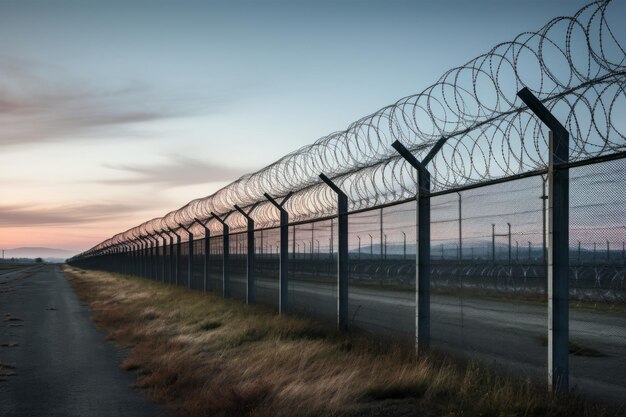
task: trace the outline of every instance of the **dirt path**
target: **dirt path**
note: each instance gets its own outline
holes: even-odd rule
[[[14,271],[0,276],[0,399],[0,416],[108,416],[155,416],[159,414],[158,408],[135,389],[129,387],[135,380],[135,375],[118,368],[124,353],[104,339],[104,335],[96,329],[90,318],[88,307],[80,303],[58,267],[48,265]]]

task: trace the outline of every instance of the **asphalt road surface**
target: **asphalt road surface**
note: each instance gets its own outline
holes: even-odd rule
[[[547,381],[547,304],[517,300],[491,300],[449,295],[431,294],[431,343],[437,349],[460,356],[478,359],[502,369],[540,381]],[[578,354],[570,354],[570,386],[590,397],[616,405],[626,404],[626,314],[607,311],[600,313],[579,309],[570,309],[570,341],[573,349],[586,349]],[[415,296],[413,292],[391,290],[387,287],[371,288],[351,285],[349,291],[349,316],[353,326],[380,334],[413,339],[415,332]],[[308,281],[289,281],[289,307],[292,312],[335,320],[337,306],[335,285]],[[277,306],[278,298],[278,286],[276,280],[256,279],[257,302]],[[233,297],[245,299],[245,277],[231,277]]]
[[[0,362],[11,367],[0,367],[0,417],[44,417],[155,416],[160,414],[157,406],[142,396],[139,391],[130,387],[137,375],[118,368],[125,353],[104,339],[104,334],[98,331],[91,320],[88,307],[80,302],[57,266],[43,265],[0,273]]]

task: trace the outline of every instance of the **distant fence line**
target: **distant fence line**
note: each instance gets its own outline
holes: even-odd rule
[[[451,291],[461,299],[493,292],[532,295],[548,302],[547,366],[550,386],[560,391],[568,388],[569,299],[622,303],[625,294],[624,263],[581,260],[580,242],[625,241],[626,221],[623,168],[626,155],[626,132],[618,120],[626,110],[626,53],[610,27],[609,0],[586,5],[573,16],[553,19],[539,31],[524,33],[460,67],[450,70],[435,84],[416,95],[404,99],[284,157],[260,171],[246,175],[212,195],[121,233],[68,261],[73,265],[121,272],[243,298],[250,302],[266,302],[285,312],[301,309],[318,316],[334,317],[343,331],[359,316],[371,315],[362,326],[382,326],[381,311],[394,321],[390,306],[352,311],[351,287],[377,281],[382,293],[358,295],[365,304],[375,298],[401,297],[402,285],[415,287],[411,330],[419,348],[431,345],[431,289]],[[528,244],[529,253],[539,251],[533,262],[511,262],[511,223]],[[402,235],[403,258],[387,257],[388,241]],[[483,261],[471,251],[480,244],[492,245],[492,259]],[[444,244],[457,241],[458,260],[445,263]],[[508,269],[495,257],[497,244],[509,247]],[[443,241],[441,263],[433,248],[435,239]],[[396,295],[383,291],[385,273]],[[364,247],[370,251],[369,259],[361,259]],[[495,229],[507,222],[508,233]],[[407,262],[407,239],[413,251]],[[491,243],[484,235],[491,228]],[[331,256],[321,258],[322,249]]]

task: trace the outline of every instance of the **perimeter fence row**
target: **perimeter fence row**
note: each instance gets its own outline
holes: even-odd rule
[[[537,31],[524,32],[458,67],[452,68],[427,88],[351,123],[345,130],[333,132],[255,172],[243,176],[210,195],[112,236],[68,261],[73,265],[124,273],[276,307],[280,313],[295,313],[331,320],[343,331],[353,328],[411,341],[418,350],[434,348],[501,366],[530,377],[547,377],[549,388],[564,392],[573,385],[609,398],[626,398],[626,209],[624,157],[626,153],[626,58],[620,12],[610,13],[610,6],[619,3],[608,0],[589,3],[572,16],[554,18]]]
[[[546,173],[539,173],[517,179],[430,196],[431,214],[430,277],[431,281],[430,328],[431,345],[436,349],[490,363],[532,378],[541,378],[548,366],[548,314]],[[292,313],[335,322],[338,316],[338,241],[337,216],[314,221],[293,223],[288,226],[288,278],[283,284],[283,301],[280,295],[280,227],[253,229],[253,251],[249,251],[248,232],[228,233],[226,257],[223,234],[207,238],[182,234],[180,242],[154,239],[106,254],[72,261],[75,266],[126,274],[203,291],[210,291],[252,303],[259,303]],[[598,395],[626,395],[626,163],[622,155],[615,156],[569,168],[571,180],[569,214],[569,356],[573,385]],[[416,339],[416,201],[412,200],[348,214],[349,246],[348,327],[408,341]],[[600,386],[615,392],[597,392]]]

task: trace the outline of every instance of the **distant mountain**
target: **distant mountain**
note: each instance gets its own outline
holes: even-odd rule
[[[19,247],[21,248],[6,249],[4,255],[5,258],[36,258],[40,257],[50,262],[57,262],[73,256],[79,251],[62,249],[41,247]]]

